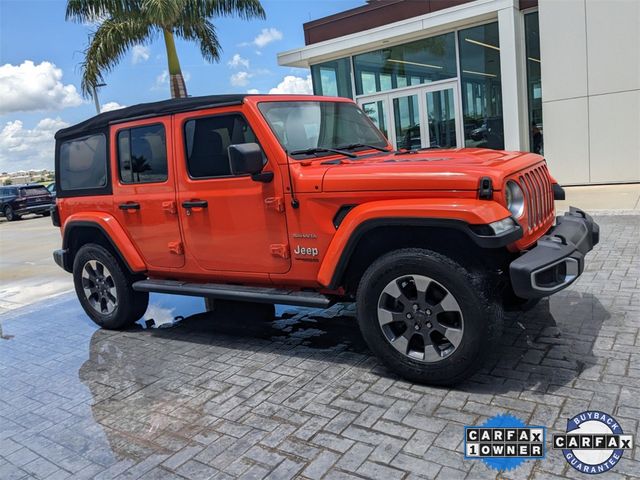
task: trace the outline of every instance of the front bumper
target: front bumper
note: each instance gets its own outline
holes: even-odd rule
[[[530,299],[548,296],[565,288],[575,281],[584,270],[584,257],[599,241],[599,227],[588,214],[574,207],[570,207],[570,211],[556,218],[556,226],[539,239],[536,246],[522,255],[510,264],[510,275],[513,292],[520,298]]]

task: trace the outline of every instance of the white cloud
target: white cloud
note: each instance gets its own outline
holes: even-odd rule
[[[275,41],[281,40],[283,36],[282,32],[272,27],[262,29],[260,33],[250,42],[245,42],[239,45],[244,46],[254,45],[259,48],[262,48],[271,43]]]
[[[263,48],[268,44],[282,39],[284,34],[275,28],[262,29],[260,34],[254,38],[253,43],[259,48]]]
[[[164,70],[163,72],[156,77],[156,81],[152,87],[152,90],[163,90],[169,88],[169,74],[168,70]],[[182,72],[185,83],[190,80],[190,73],[186,71]]]
[[[150,57],[150,50],[148,47],[140,45],[135,45],[132,49],[132,63],[135,64],[147,61]]]
[[[0,171],[9,171],[46,168],[52,169],[54,164],[54,136],[56,131],[69,125],[59,118],[44,118],[32,129],[25,128],[21,120],[8,121],[0,131]]]
[[[249,79],[254,76],[253,74],[245,71],[241,71],[231,75],[230,80],[231,85],[236,86],[245,86],[249,83]]]
[[[257,89],[254,88],[247,90],[247,94],[258,94],[261,92]]]
[[[274,88],[270,89],[269,94],[313,94],[311,75],[309,75],[305,78],[292,75],[288,75]]]
[[[248,59],[244,58],[239,54],[236,53],[228,63],[229,66],[233,68],[237,68],[244,67],[245,69],[249,69],[250,63]]]
[[[119,103],[115,102],[107,102],[101,106],[101,113],[120,109],[127,107],[124,105],[120,105]]]
[[[62,83],[63,71],[52,63],[44,61],[36,65],[32,60],[26,60],[21,65],[3,64],[0,68],[0,115],[12,112],[58,110],[69,107],[79,106],[83,101],[75,86],[70,84],[66,85]]]

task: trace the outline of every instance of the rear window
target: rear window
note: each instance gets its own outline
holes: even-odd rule
[[[163,182],[167,180],[168,176],[165,133],[163,125],[152,125],[122,130],[118,134],[118,154],[120,178],[123,183],[140,183]]]
[[[48,195],[51,193],[43,186],[36,186],[32,187],[24,187],[20,189],[21,193],[21,196],[26,197],[46,195]]]
[[[59,159],[60,163],[59,170],[60,186],[61,190],[85,190],[101,188],[107,186],[107,155],[106,138],[104,134],[95,134],[64,142],[60,146]]]

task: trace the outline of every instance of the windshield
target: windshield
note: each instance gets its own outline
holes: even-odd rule
[[[335,149],[355,144],[361,144],[379,147],[385,147],[389,144],[383,135],[357,106],[351,103],[307,101],[296,101],[294,102],[263,102],[259,104],[259,108],[283,147],[290,152],[315,149]]]

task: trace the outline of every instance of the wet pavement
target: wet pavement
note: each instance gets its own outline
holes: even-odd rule
[[[0,314],[10,310],[16,309],[53,295],[73,290],[72,278],[52,261],[52,251],[59,248],[61,244],[61,237],[60,230],[52,225],[51,218],[32,215],[28,215],[17,221],[8,222],[0,216]]]
[[[358,331],[352,306],[338,305],[329,310],[278,308],[278,319],[272,322],[203,312],[201,299],[154,295],[146,318],[166,328],[143,328],[149,321],[123,333],[99,330],[84,314],[73,294],[61,295],[0,315],[0,479],[39,478],[295,478],[496,478],[496,473],[479,461],[463,460],[463,425],[479,425],[492,415],[509,412],[530,424],[547,426],[553,432],[564,430],[567,418],[590,408],[613,414],[627,433],[639,434],[640,409],[640,216],[604,216],[597,219],[602,229],[602,241],[588,257],[588,269],[573,287],[544,301],[528,313],[508,319],[504,335],[479,373],[456,388],[434,388],[409,383],[396,377],[371,356]],[[505,473],[505,478],[576,478],[559,451],[549,451],[546,458]],[[640,478],[640,447],[626,453],[608,478]]]

